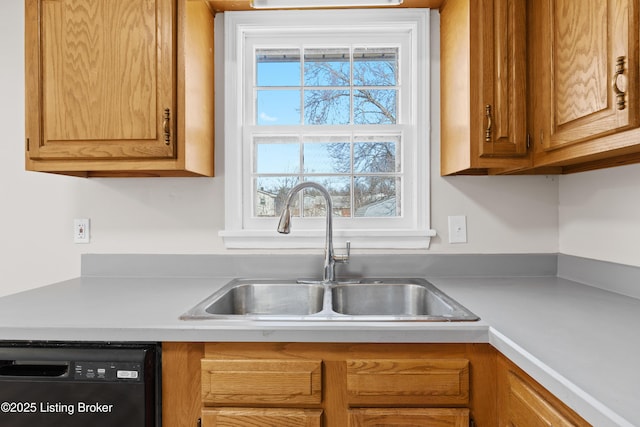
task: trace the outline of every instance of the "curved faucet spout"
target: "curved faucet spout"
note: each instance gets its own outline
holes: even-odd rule
[[[350,244],[347,241],[347,254],[343,256],[337,256],[334,251],[333,242],[333,227],[332,223],[333,211],[333,207],[331,197],[326,188],[319,184],[314,182],[306,181],[295,186],[290,190],[286,198],[285,204],[279,220],[277,231],[283,234],[289,234],[291,226],[291,204],[294,196],[301,190],[305,188],[313,188],[319,191],[324,197],[326,206],[326,232],[324,262],[323,275],[323,282],[335,282],[335,263],[347,263],[349,259]]]
[[[290,207],[288,203],[284,208],[281,214],[277,229],[278,232],[282,234],[289,234],[291,225],[291,216]]]

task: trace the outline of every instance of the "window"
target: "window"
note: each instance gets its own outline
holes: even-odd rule
[[[227,247],[322,247],[326,206],[321,196],[313,188],[302,191],[294,208],[293,231],[290,236],[275,238],[277,220],[289,190],[302,181],[315,181],[326,187],[332,196],[335,239],[352,241],[353,247],[408,248],[429,247],[428,178],[429,174],[428,11],[423,9],[396,9],[390,10],[291,11],[229,12],[224,14],[224,40],[225,230],[221,232]]]

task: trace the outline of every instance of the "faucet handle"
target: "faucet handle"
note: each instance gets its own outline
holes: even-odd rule
[[[335,260],[335,262],[342,263],[347,263],[349,262],[350,254],[351,243],[350,241],[346,241],[346,254],[344,255],[336,255],[334,256]]]

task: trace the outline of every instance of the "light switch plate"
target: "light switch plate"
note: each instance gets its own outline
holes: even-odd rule
[[[467,243],[466,216],[461,215],[459,216],[449,216],[448,221],[449,243]]]

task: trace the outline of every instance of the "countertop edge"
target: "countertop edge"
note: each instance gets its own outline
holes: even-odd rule
[[[553,369],[496,329],[489,326],[489,343],[495,348],[548,390],[593,425],[602,427],[606,426],[617,427],[637,427],[636,425],[621,417],[601,402],[570,381],[557,371]]]
[[[367,343],[489,343],[489,326],[483,322],[464,325],[452,322],[446,325],[422,324],[415,322],[408,324],[400,322],[392,324],[381,322],[318,322],[311,325],[307,322],[254,322],[232,321],[221,324],[217,321],[215,328],[207,321],[190,321],[182,327],[169,326],[131,327],[73,327],[0,327],[0,335],[3,341],[25,341],[25,335],[29,337],[28,341],[129,342],[137,341],[174,342],[321,342],[344,343],[354,342]]]

